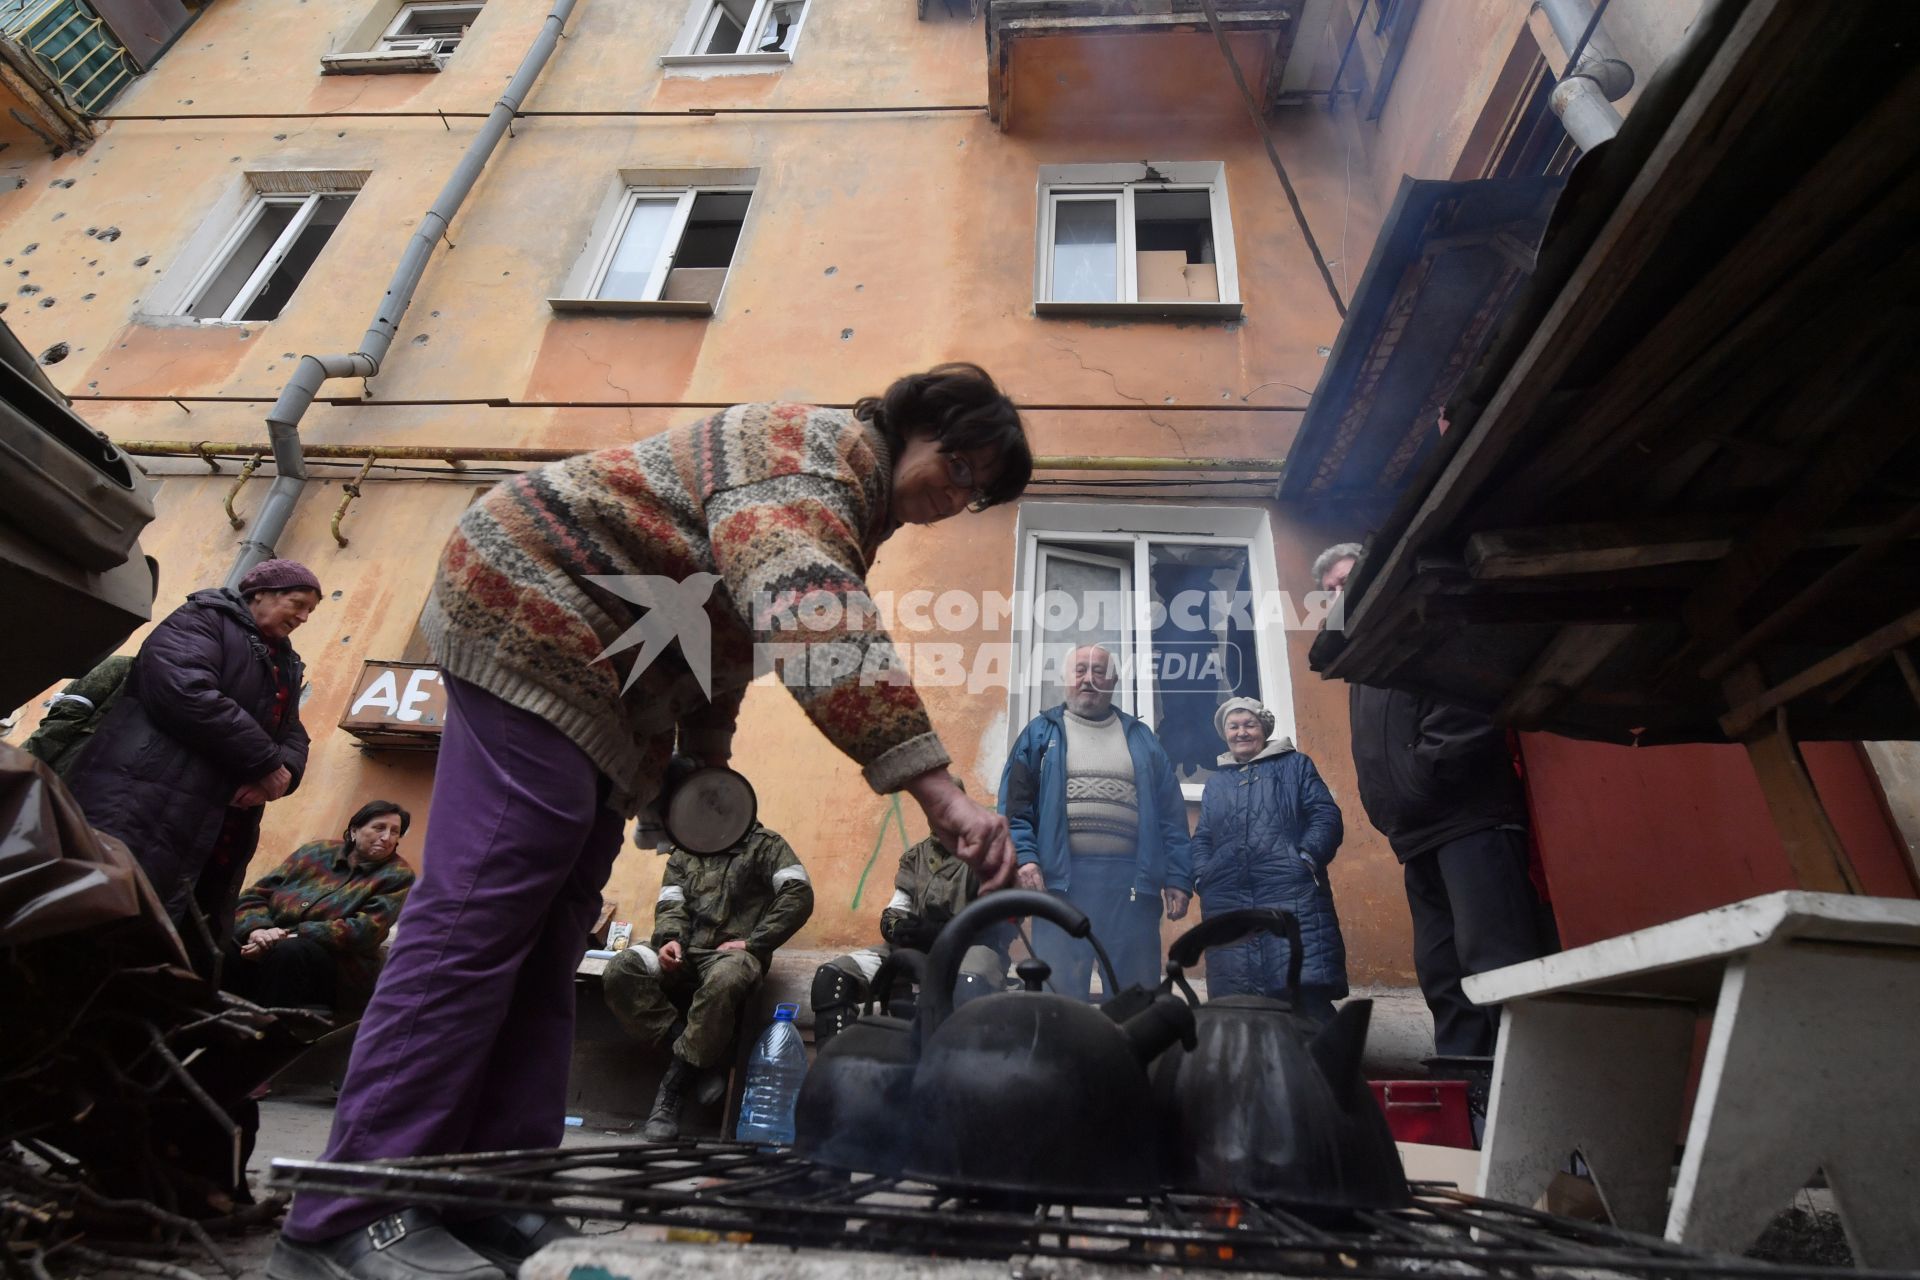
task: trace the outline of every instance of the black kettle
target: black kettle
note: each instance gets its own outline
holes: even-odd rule
[[[897,948],[882,962],[871,981],[866,1013],[832,1038],[816,1056],[798,1096],[795,1114],[796,1151],[818,1163],[839,1170],[880,1174],[899,1174],[906,1162],[908,1136],[913,1126],[910,1095],[919,1054],[919,1038],[914,1021],[874,1012],[876,1000],[884,1011],[898,973],[905,972],[924,990],[926,979],[926,957],[917,951]]]
[[[980,931],[1011,916],[1036,916],[1093,945],[1109,990],[1118,989],[1113,967],[1082,911],[1045,893],[1003,889],[966,906],[941,932],[929,956],[920,1005],[922,1052],[910,1099],[915,1124],[906,1173],[937,1185],[1065,1198],[1106,1199],[1151,1194],[1160,1184],[1149,1064],[1178,1040],[1194,1045],[1194,1015],[1184,1000],[1158,991],[1122,1024],[1090,1004],[1040,990],[1050,970],[1040,960],[1024,960],[1016,968],[1026,989],[981,997],[955,1008],[954,990],[963,954]]]
[[[1411,1203],[1403,1167],[1386,1120],[1360,1072],[1372,1002],[1349,1001],[1323,1030],[1295,1012],[1302,964],[1301,935],[1295,917],[1281,910],[1251,909],[1226,912],[1188,931],[1170,948],[1164,991],[1177,985],[1194,1004],[1198,1043],[1160,1056],[1153,1077],[1166,1185],[1195,1194],[1278,1200],[1300,1206],[1345,1210],[1403,1207]],[[1263,931],[1280,932],[1289,943],[1288,1000],[1228,995],[1199,1004],[1183,973],[1208,950]]]

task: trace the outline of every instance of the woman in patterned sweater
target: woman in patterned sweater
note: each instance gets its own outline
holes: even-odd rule
[[[365,805],[348,821],[343,839],[306,843],[240,896],[224,970],[224,986],[240,996],[267,1007],[330,1006],[342,1020],[356,1016],[371,994],[380,966],[380,944],[385,940],[414,881],[414,872],[397,857],[400,841],[410,825],[409,811],[393,801],[377,800]]]
[[[804,670],[787,665],[781,679],[828,741],[855,761],[876,793],[908,791],[937,835],[993,889],[1011,877],[1012,855],[1005,819],[966,797],[947,772],[949,759],[866,596],[865,577],[882,542],[903,523],[931,524],[1017,498],[1030,479],[1032,459],[1017,408],[978,366],[956,363],[904,378],[848,411],[795,404],[744,404],[636,443],[588,454],[507,480],[468,510],[448,546],[422,626],[447,683],[450,712],[441,743],[422,877],[361,1028],[325,1158],[336,1162],[559,1145],[573,1029],[573,976],[626,820],[651,803],[674,748],[714,765],[730,759],[735,718],[761,646],[805,644]],[[444,1225],[431,1212],[363,1198],[300,1194],[267,1271],[276,1280],[496,1280],[564,1226],[526,1213]]]

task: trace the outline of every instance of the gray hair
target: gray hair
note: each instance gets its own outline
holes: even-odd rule
[[[1353,542],[1342,542],[1328,547],[1319,554],[1314,561],[1311,571],[1314,589],[1320,589],[1326,575],[1339,561],[1350,558],[1357,560],[1364,554],[1364,548],[1361,544]]]

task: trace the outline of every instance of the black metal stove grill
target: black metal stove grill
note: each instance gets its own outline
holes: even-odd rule
[[[975,1259],[1049,1255],[1112,1264],[1266,1273],[1291,1277],[1528,1276],[1556,1280],[1610,1280],[1615,1277],[1766,1278],[1824,1275],[1869,1280],[1894,1273],[1778,1267],[1751,1260],[1710,1256],[1616,1229],[1477,1199],[1441,1185],[1415,1184],[1412,1209],[1331,1215],[1268,1202],[1226,1201],[1171,1195],[1102,1206],[976,1198],[901,1179],[837,1173],[789,1153],[718,1141],[684,1141],[398,1160],[376,1166],[275,1160],[270,1182],[274,1187],[401,1198],[411,1203],[470,1209],[511,1209],[551,1202],[572,1216],[657,1225],[756,1243]]]

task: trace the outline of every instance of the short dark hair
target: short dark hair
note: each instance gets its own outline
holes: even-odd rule
[[[982,509],[1014,500],[1023,493],[1032,475],[1033,459],[1018,408],[980,365],[955,361],[896,379],[880,397],[863,397],[852,409],[856,417],[875,424],[897,456],[910,434],[929,434],[943,453],[990,450],[998,461],[996,474],[983,491]]]
[[[410,814],[402,805],[388,800],[373,800],[362,806],[348,821],[344,835],[345,842],[351,843],[355,831],[375,819],[389,815],[399,815],[401,827],[401,835],[405,835],[410,826]]]

